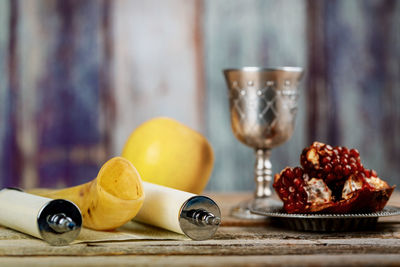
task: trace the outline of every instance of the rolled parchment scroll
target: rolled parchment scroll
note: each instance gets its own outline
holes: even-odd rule
[[[203,240],[210,239],[215,233],[221,221],[221,216],[219,207],[213,200],[205,196],[202,196],[146,182],[143,182],[145,195],[145,199],[142,207],[134,219],[140,222],[152,225],[185,235],[194,240]]]
[[[16,189],[5,188],[0,191],[0,225],[19,231],[44,240],[52,245],[59,246],[66,245],[76,239],[80,232],[82,223],[82,218],[80,210],[76,205],[69,201],[61,199],[54,200],[26,193]]]

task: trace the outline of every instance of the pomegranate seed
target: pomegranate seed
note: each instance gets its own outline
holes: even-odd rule
[[[345,176],[351,175],[350,174],[352,170],[353,169],[349,166],[351,165],[346,165],[343,172]]]
[[[363,169],[364,169],[362,164],[359,162],[355,163],[357,164],[357,167],[358,171],[363,171]]]
[[[294,174],[292,173],[291,169],[288,168],[288,170],[287,168],[284,174],[288,179],[292,180],[294,178]]]
[[[328,165],[325,165],[323,170],[325,174],[326,172],[326,174],[330,172],[331,172],[332,168],[332,165],[330,164],[326,164]]]
[[[322,161],[323,164],[327,164],[331,162],[331,157],[327,156],[323,158]]]
[[[358,169],[357,165],[354,163],[352,163],[350,164],[351,170],[353,173],[357,171]]]
[[[303,172],[301,168],[300,167],[296,167],[295,169],[294,167],[294,173],[296,177],[301,177],[303,174]]]
[[[340,176],[342,172],[342,166],[341,165],[337,165],[338,166],[335,166],[334,171],[338,177],[339,176]]]
[[[336,156],[339,155],[339,151],[336,147],[334,150],[333,148],[333,152]]]
[[[335,166],[339,165],[340,163],[339,159],[335,158],[332,162],[332,165]]]
[[[300,179],[296,178],[294,180],[294,184],[296,188],[298,188],[302,185],[302,181]]]
[[[351,155],[357,158],[358,156],[359,158],[359,153],[357,149],[351,149],[350,151],[350,155]]]
[[[285,177],[281,176],[280,178],[280,182],[283,186],[287,186],[288,184]]]
[[[288,202],[290,203],[285,204],[285,209],[290,212],[290,211],[294,211],[294,207],[295,209],[294,204],[295,203]]]

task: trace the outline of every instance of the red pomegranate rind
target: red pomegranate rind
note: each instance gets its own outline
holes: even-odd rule
[[[320,211],[326,213],[364,213],[381,211],[385,206],[391,195],[395,187],[385,189],[376,191],[371,191],[366,188],[356,191],[351,198],[337,202],[333,206]]]
[[[395,187],[390,187],[386,182],[379,178],[374,170],[366,170],[363,171],[351,176],[347,179],[342,192],[342,200],[338,202],[334,209],[330,212],[342,213],[355,212],[373,212],[380,211],[384,208],[392,193]]]
[[[365,169],[363,172],[364,173],[359,173],[358,176],[364,179],[366,183],[366,187],[367,185],[370,190],[384,190],[390,188],[390,186],[383,180],[379,178],[376,172],[377,171]]]
[[[384,208],[392,193],[395,187],[391,187],[383,180],[376,176],[376,172],[372,171],[367,171],[362,173],[358,173],[349,177],[345,182],[342,193],[342,198],[340,201],[336,201],[332,206],[320,210],[319,213],[363,213],[380,211]]]
[[[386,205],[389,199],[395,188],[396,187],[391,187],[386,189],[377,191],[373,191],[372,190],[371,195],[367,196],[365,202],[370,201],[370,204],[368,208],[367,208],[365,212],[369,212],[367,211],[374,212],[381,211]],[[360,202],[361,200],[363,198],[360,198]]]

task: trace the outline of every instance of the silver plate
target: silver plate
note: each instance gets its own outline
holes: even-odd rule
[[[361,230],[371,230],[375,228],[379,217],[383,217],[400,215],[400,207],[386,206],[382,211],[369,213],[332,214],[290,214],[284,211],[281,205],[272,205],[267,207],[265,206],[253,207],[250,209],[252,213],[269,217],[273,223],[295,230],[302,231],[333,232]]]

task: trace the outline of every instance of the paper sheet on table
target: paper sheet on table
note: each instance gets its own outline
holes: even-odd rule
[[[72,242],[72,244],[83,243],[101,242],[110,241],[122,241],[145,240],[191,240],[183,235],[159,228],[144,224],[132,221],[128,222],[128,223],[117,229],[112,231],[99,231],[91,230],[86,228],[82,228],[80,234],[76,240]]]

